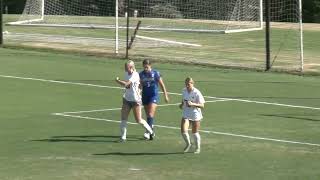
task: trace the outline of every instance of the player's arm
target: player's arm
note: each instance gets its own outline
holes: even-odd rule
[[[141,78],[141,75],[140,77],[140,81],[139,88],[142,93],[143,86],[143,82]]]
[[[204,108],[204,105],[205,101],[201,93],[198,95],[197,94],[197,98],[196,102],[188,101],[187,102],[187,106],[191,107],[200,108]]]
[[[166,103],[170,102],[169,101],[169,99],[167,91],[164,83],[161,77],[159,79],[159,83],[162,90],[164,94]]]
[[[191,107],[200,108],[204,108],[204,103],[196,103],[189,101],[187,101],[187,106]]]
[[[183,101],[179,104],[179,108],[182,109],[183,107],[184,100],[181,100]]]
[[[116,77],[115,81],[122,86],[127,87],[125,88],[129,87],[132,82],[130,81],[128,81],[120,80],[119,77]]]

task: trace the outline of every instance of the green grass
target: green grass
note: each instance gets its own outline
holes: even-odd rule
[[[201,47],[182,46],[170,43],[161,43],[155,41],[136,39],[132,49],[129,52],[130,58],[137,59],[150,58],[157,61],[166,62],[176,62],[206,64],[211,66],[234,67],[239,68],[265,70],[265,31],[259,31],[227,34],[184,32],[145,31],[139,30],[138,35],[180,42],[190,43],[202,45]],[[114,38],[114,29],[90,29],[68,28],[30,27],[5,26],[5,29],[11,33],[42,34],[48,35],[65,36],[102,38],[110,39],[102,46],[86,41],[82,41],[82,43],[71,43],[67,40],[64,42],[53,42],[50,40],[46,41],[34,39],[25,41],[12,39],[9,35],[5,40],[5,45],[10,46],[43,48],[56,49],[60,51],[82,52],[90,54],[94,53],[102,55],[114,56],[114,42],[109,40]],[[272,28],[271,39],[271,51],[272,69],[276,71],[296,72],[300,70],[299,37],[298,32],[295,25],[289,29],[280,28]],[[320,54],[318,50],[320,40],[319,32],[308,28],[304,33],[304,74],[315,74],[319,75],[320,71]],[[125,53],[125,45],[126,33],[125,29],[120,29],[120,45],[119,56],[124,57]],[[194,26],[191,22],[180,21],[174,23],[183,26]],[[169,23],[163,19],[153,20],[153,24]],[[215,28],[214,23],[202,22],[209,29]],[[11,21],[18,16],[5,16],[5,22]],[[150,19],[143,19],[142,26],[150,23]],[[132,18],[131,26],[136,26],[136,21]],[[73,20],[76,21],[88,20],[84,18]],[[133,35],[133,30],[131,30],[129,35]],[[97,19],[101,22],[101,19]]]
[[[143,129],[136,125],[128,125],[128,141],[124,143],[116,143],[119,133],[119,123],[51,115],[55,113],[116,108],[121,106],[122,90],[99,87],[9,78],[2,75],[119,87],[114,81],[115,76],[123,76],[123,60],[56,53],[8,49],[0,49],[0,100],[0,128],[0,161],[0,180],[23,179],[41,180],[94,179],[153,179],[157,180],[192,179],[246,180],[265,179],[319,179],[320,153],[320,110],[305,108],[310,107],[320,108],[319,85],[319,78],[272,73],[262,73],[239,70],[230,70],[162,63],[155,63],[154,67],[160,71],[170,92],[180,93],[184,85],[185,76],[192,76],[196,82],[196,86],[207,96],[237,99],[232,101],[205,103],[204,118],[201,129],[212,133],[201,132],[202,142],[202,152],[198,155],[181,153],[184,146],[179,130],[181,112],[177,106],[158,107],[155,124],[178,128],[177,129],[157,128],[157,135],[154,141],[142,140]],[[114,120],[120,120],[119,110],[72,114],[78,116]],[[293,141],[304,143],[312,143],[316,145],[288,143],[219,134],[217,132]],[[301,108],[244,102],[239,100],[246,100],[293,105],[306,107]],[[177,95],[170,95],[171,103],[179,103],[181,97]],[[140,61],[136,66],[141,70]],[[134,122],[131,115],[129,121]],[[214,99],[206,98],[207,102]]]

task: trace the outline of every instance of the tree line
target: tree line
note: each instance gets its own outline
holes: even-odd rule
[[[303,22],[308,23],[320,23],[320,0],[303,0]],[[24,8],[26,1],[27,0],[3,0],[4,8],[3,7],[4,11],[3,13],[14,14],[21,14]],[[157,13],[161,12],[164,8],[168,8],[171,12],[172,10],[171,16],[175,16],[177,17],[184,16],[188,16],[188,12],[185,14],[179,14],[179,10],[175,8],[180,6],[179,5],[172,7],[159,6],[158,8],[156,5],[154,10],[153,8],[153,13]],[[193,4],[200,0],[181,0],[183,1],[179,1],[181,7],[185,7],[188,2],[188,7],[192,9],[194,7]],[[84,1],[89,5],[97,5],[107,1],[110,3],[110,1],[115,1],[113,0],[88,0]],[[148,4],[147,3],[151,0],[130,0],[133,8],[138,5],[142,3]],[[124,13],[125,4],[126,0],[119,0],[119,3],[120,13]],[[54,1],[65,3],[76,3],[80,0],[56,0]],[[208,10],[212,10],[209,3],[215,0],[209,0],[207,1],[208,7],[207,5]],[[165,1],[161,0],[152,0],[160,3],[158,4],[160,4]],[[110,7],[109,11],[112,12],[112,7]],[[271,0],[271,2],[275,2],[278,0]]]

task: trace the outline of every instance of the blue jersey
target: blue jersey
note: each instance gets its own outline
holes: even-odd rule
[[[158,89],[160,77],[161,77],[159,72],[155,70],[152,70],[149,72],[142,71],[138,74],[140,75],[140,79],[142,86],[142,97],[157,97],[158,95]]]

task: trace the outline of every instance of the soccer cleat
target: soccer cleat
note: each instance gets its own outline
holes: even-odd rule
[[[189,144],[185,146],[187,147],[184,148],[184,153],[187,153],[190,149],[192,145],[193,144]]]
[[[195,149],[194,154],[200,154],[200,148],[196,148],[196,151]]]
[[[144,136],[144,139],[149,140],[150,138],[150,133],[146,132],[145,132],[143,136]]]
[[[120,138],[118,141],[118,143],[125,143],[126,141],[126,139],[124,139]]]
[[[154,131],[151,135],[150,133],[150,137],[149,140],[153,140],[155,136],[155,135]]]
[[[155,134],[155,130],[152,124],[153,137],[157,136]]]

